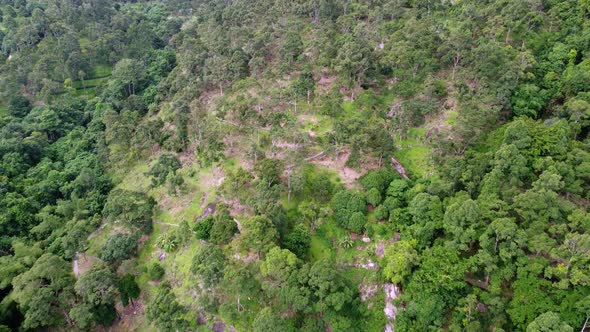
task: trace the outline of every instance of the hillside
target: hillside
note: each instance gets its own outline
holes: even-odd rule
[[[468,331],[590,331],[590,2],[574,0],[371,0],[222,1],[0,0],[0,331]]]

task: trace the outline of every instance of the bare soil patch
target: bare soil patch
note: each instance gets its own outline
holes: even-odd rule
[[[145,305],[142,298],[134,300],[133,304],[130,303],[127,307],[123,307],[121,303],[116,303],[116,308],[119,318],[113,325],[107,328],[103,327],[97,328],[97,331],[121,332],[128,331],[132,331],[136,325],[135,319],[142,316],[145,311]]]
[[[204,192],[210,192],[214,189],[217,188],[220,183],[220,179],[224,177],[223,169],[219,166],[214,166],[210,172],[201,177],[200,182],[200,189]]]
[[[330,75],[328,70],[329,69],[326,68],[322,69],[322,70],[320,79],[317,81],[316,86],[320,94],[324,95],[328,93],[329,93],[332,88],[333,84],[337,79],[337,75]]]
[[[77,275],[82,275],[89,271],[95,263],[101,262],[99,261],[101,260],[96,257],[89,255],[85,253],[79,253],[77,257],[78,257],[77,262]]]
[[[193,193],[189,193],[181,196],[174,196],[167,194],[163,194],[158,200],[158,204],[163,211],[167,211],[170,215],[175,216],[179,213],[184,210],[189,206],[192,201],[194,197]]]
[[[351,153],[347,151],[346,152],[340,153],[335,157],[323,156],[317,158],[311,161],[312,163],[326,167],[337,172],[343,183],[348,189],[352,188],[356,183],[356,181],[370,170],[378,168],[380,164],[375,160],[367,160],[361,162],[360,171],[346,166],[346,163]]]

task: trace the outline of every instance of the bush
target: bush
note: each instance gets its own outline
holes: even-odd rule
[[[166,233],[159,236],[156,242],[157,246],[161,249],[167,252],[171,252],[177,249],[181,242],[176,233],[177,232],[168,232],[170,233]]]
[[[311,234],[309,230],[306,226],[299,224],[301,225],[296,225],[292,232],[288,234],[284,242],[285,247],[302,259],[306,256],[311,243]]]
[[[17,95],[10,98],[8,108],[10,115],[17,117],[24,117],[30,112],[32,108],[31,104],[27,98],[22,96]]]
[[[441,80],[435,80],[432,87],[432,92],[435,96],[439,98],[443,98],[447,97],[448,93],[447,85],[445,81]]]
[[[337,241],[338,246],[345,249],[352,248],[354,244],[354,242],[351,238],[351,237],[347,235],[345,236],[339,237]]]
[[[389,214],[388,208],[383,205],[378,205],[374,212],[377,219],[378,220],[384,220],[388,218]]]
[[[237,224],[230,218],[232,217],[218,216],[214,222],[210,231],[209,239],[211,243],[218,244],[224,244],[228,242],[234,235],[238,230]]]
[[[374,188],[378,190],[380,194],[384,194],[386,189],[387,189],[392,181],[398,177],[396,173],[390,168],[382,168],[375,170],[371,171],[366,175],[360,179],[360,181],[364,188],[368,191]]]
[[[100,259],[111,264],[115,264],[120,262],[131,257],[136,253],[137,247],[137,241],[136,237],[126,234],[116,234],[109,237],[104,246],[100,254]]]
[[[213,227],[214,221],[213,217],[212,216],[208,216],[208,217],[204,219],[199,221],[194,225],[193,230],[195,232],[197,239],[204,240],[208,240],[210,236],[211,228]]]
[[[176,174],[176,171],[182,167],[180,162],[177,157],[171,154],[163,154],[159,156],[158,160],[150,169],[145,175],[151,178],[152,186],[156,187],[164,184],[169,174],[169,173]]]
[[[155,281],[161,280],[165,273],[164,269],[158,262],[154,262],[149,266],[148,271],[148,276],[150,280]]]
[[[372,188],[368,191],[366,199],[368,203],[372,205],[372,206],[376,206],[380,203],[382,199],[381,194],[377,188]]]
[[[353,191],[344,190],[335,194],[331,202],[332,209],[334,210],[335,218],[339,225],[352,231],[357,231],[360,224],[358,215],[353,220],[351,216],[356,213],[360,214],[364,220],[365,219],[364,214],[366,213],[367,207],[365,197],[361,193]],[[351,224],[350,219],[352,219],[355,223]],[[362,226],[364,226],[364,222],[363,220]]]
[[[362,233],[365,227],[366,223],[366,218],[364,214],[360,212],[354,212],[350,217],[348,223],[348,229],[356,233]]]

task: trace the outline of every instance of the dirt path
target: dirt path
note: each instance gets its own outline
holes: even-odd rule
[[[105,222],[104,223],[103,222],[99,228],[98,228],[87,237],[88,242],[89,241],[93,238],[97,236],[104,228],[109,223]]]
[[[153,222],[156,224],[167,226],[178,227],[180,226],[177,224],[167,223],[161,222],[156,220],[156,221]]]

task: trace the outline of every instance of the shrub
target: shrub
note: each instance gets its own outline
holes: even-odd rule
[[[210,231],[209,242],[216,244],[223,244],[228,242],[234,235],[238,230],[237,224],[233,221],[231,217],[218,216],[215,220]]]
[[[365,227],[366,223],[366,218],[364,214],[360,212],[354,212],[350,217],[349,221],[348,222],[348,229],[356,233],[362,233]]]
[[[383,220],[388,218],[389,212],[387,208],[383,205],[378,205],[374,212],[375,213],[375,217],[379,220]]]
[[[381,194],[377,188],[372,188],[368,191],[366,199],[368,203],[372,205],[372,206],[376,206],[380,203],[382,199]]]
[[[137,241],[136,237],[126,234],[116,234],[109,237],[101,251],[100,255],[100,259],[111,264],[115,264],[120,262],[131,257],[136,253],[137,247]]]
[[[195,232],[197,239],[204,240],[208,240],[210,236],[211,229],[214,223],[214,220],[212,216],[209,216],[204,219],[197,222],[193,227],[193,231]]]
[[[160,280],[164,276],[165,272],[164,268],[157,262],[154,262],[149,266],[148,271],[148,275],[149,279],[153,281]]]

